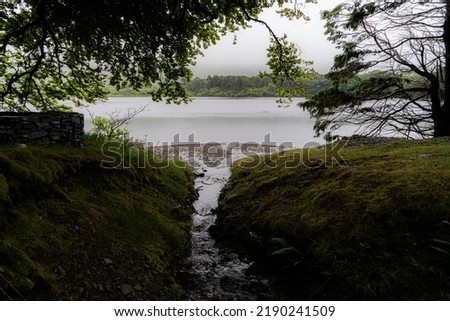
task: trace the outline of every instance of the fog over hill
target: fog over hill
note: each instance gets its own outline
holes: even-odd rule
[[[198,58],[197,65],[193,67],[194,75],[204,78],[210,75],[244,75],[251,76],[266,68],[266,50],[269,44],[270,37],[268,31],[262,24],[252,23],[252,28],[239,31],[235,35],[230,34],[222,38],[216,45],[209,48],[204,52],[204,56]],[[280,19],[274,8],[266,11],[259,17],[268,23],[278,35],[287,34],[290,40],[297,44],[301,50],[303,59],[308,60],[313,60],[315,70],[321,73],[326,73],[332,65],[334,55],[340,52],[326,38],[324,34],[324,22],[320,18],[320,11],[332,9],[343,0],[318,0],[317,4],[303,4],[303,11],[311,18],[309,22],[301,21],[290,21],[284,18]],[[237,44],[233,45],[234,35],[237,39]]]

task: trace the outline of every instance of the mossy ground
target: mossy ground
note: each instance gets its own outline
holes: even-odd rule
[[[444,139],[435,140],[397,141],[376,146],[346,147],[339,151],[329,147],[312,150],[298,150],[276,155],[243,159],[233,164],[232,176],[221,197],[218,213],[218,239],[240,249],[247,244],[242,252],[257,260],[257,265],[278,276],[279,284],[290,299],[399,299],[450,299],[450,143]]]
[[[110,160],[120,151],[109,146],[106,156],[101,153],[102,140],[90,138],[83,148],[57,146],[20,148],[15,146],[0,146],[0,299],[98,299],[102,300],[139,299],[175,299],[182,293],[173,278],[177,263],[184,256],[189,240],[194,193],[192,173],[185,164],[172,162],[164,164],[151,157],[146,157],[146,166],[137,166],[144,163],[145,152],[126,147],[127,165],[114,167]],[[100,165],[106,158],[109,169]]]

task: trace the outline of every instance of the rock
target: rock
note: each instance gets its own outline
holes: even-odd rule
[[[122,284],[120,288],[121,292],[124,296],[127,296],[133,293],[133,287],[131,285],[127,284]]]
[[[198,177],[203,177],[205,176],[205,172],[201,169],[194,169],[194,171],[193,171],[195,176]]]
[[[105,264],[109,265],[113,263],[113,261],[111,259],[107,258],[106,258],[103,260]]]
[[[222,235],[220,228],[216,225],[212,225],[208,228],[208,232],[211,233],[209,234],[215,238],[220,238]]]
[[[240,285],[240,280],[236,279],[226,276],[225,276],[220,279],[220,286],[222,290],[233,293],[237,293],[239,291]]]
[[[60,266],[58,266],[58,270],[60,273],[61,274],[65,276],[66,275],[66,271]]]
[[[202,182],[203,184],[208,185],[213,185],[215,183],[212,179],[208,178],[210,179],[202,180]]]
[[[268,285],[263,282],[262,282],[258,280],[254,279],[250,281],[252,282],[247,283],[245,287],[246,290],[252,293],[259,294],[269,293],[270,291],[270,289]]]
[[[419,157],[422,158],[430,158],[434,155],[430,154],[420,154]]]
[[[350,137],[343,137],[341,141],[345,146],[371,146],[388,143],[390,142],[403,140],[401,139],[403,138],[394,137],[372,136],[364,136],[354,135]]]

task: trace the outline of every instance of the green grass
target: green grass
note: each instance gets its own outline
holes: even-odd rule
[[[447,299],[450,295],[450,166],[450,145],[447,140],[422,140],[418,141],[397,141],[377,146],[347,147],[338,152],[329,147],[311,151],[297,150],[274,156],[240,160],[234,163],[231,178],[221,197],[218,210],[219,238],[239,248],[244,244],[248,245],[243,252],[255,258],[261,268],[278,276],[280,283],[293,299]]]
[[[111,161],[111,156],[118,156],[106,151],[104,156],[101,151],[103,139],[88,136],[84,148],[57,146],[20,148],[13,146],[0,146],[0,299],[175,299],[182,293],[173,278],[177,264],[184,255],[188,244],[192,209],[191,204],[194,197],[192,172],[184,164],[169,162],[164,166],[144,152],[126,146],[124,152],[128,155],[125,168]],[[121,284],[138,284],[138,289],[127,297],[122,296],[120,289]],[[138,168],[137,164],[141,164],[148,159],[145,168]],[[110,161],[107,168],[101,166],[103,160]],[[114,263],[105,263],[105,259],[110,259]]]

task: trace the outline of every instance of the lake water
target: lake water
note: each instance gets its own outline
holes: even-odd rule
[[[289,108],[279,108],[274,98],[197,98],[189,104],[173,105],[152,102],[150,98],[142,97],[111,98],[107,101],[78,110],[86,115],[86,126],[88,130],[92,127],[88,110],[96,116],[103,116],[107,117],[107,113],[122,109],[125,113],[128,108],[147,106],[145,111],[136,116],[127,126],[132,138],[151,142],[155,145],[162,145],[163,142],[172,143],[175,135],[179,134],[179,142],[187,142],[189,135],[194,134],[195,141],[203,143],[210,142],[226,143],[235,142],[243,143],[248,142],[263,143],[266,135],[270,133],[270,140],[277,145],[291,142],[294,147],[302,147],[311,142],[323,143],[322,138],[315,138],[313,130],[314,120],[309,118],[309,114],[296,105],[303,99],[295,99]],[[352,134],[350,129],[339,133],[346,135]]]

